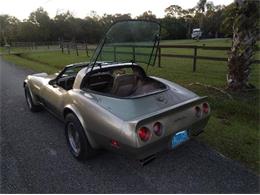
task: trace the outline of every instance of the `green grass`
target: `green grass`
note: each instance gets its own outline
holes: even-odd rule
[[[259,92],[252,92],[245,95],[248,97],[241,97],[241,94],[233,94],[234,99],[232,101],[226,97],[211,90],[197,89],[197,93],[204,95],[208,95],[213,111],[212,116],[204,134],[200,135],[199,139],[203,140],[214,148],[215,148],[223,154],[246,164],[253,169],[259,174]]]
[[[5,55],[2,57],[6,60],[30,69],[34,70],[38,72],[43,72],[52,73],[56,72],[60,70],[66,65],[77,62],[80,62],[89,61],[89,59],[84,52],[79,52],[79,56],[75,56],[77,55],[73,53],[69,54],[63,54],[59,51],[47,51],[45,52],[25,53],[17,55]]]
[[[36,52],[52,50],[52,51],[55,50],[60,50],[59,45],[50,45],[49,48],[46,44],[45,46],[41,45],[42,46],[32,47],[34,48],[30,47],[25,47],[27,46],[21,47],[10,47],[10,52],[13,53],[30,52]],[[7,54],[9,53],[9,49],[5,47],[0,47],[0,54]]]
[[[173,44],[180,45],[191,45],[204,46],[202,45],[209,46],[216,46],[227,47],[231,46],[232,42],[231,39],[221,38],[219,39],[211,39],[193,40],[188,39],[180,40],[163,40],[162,39],[161,44],[166,45],[175,45]]]
[[[20,57],[15,55],[4,55],[3,58],[8,61],[21,66],[27,68],[31,69],[37,72],[42,72],[53,73],[57,71],[58,71],[58,69],[54,67],[38,62],[33,61],[26,59]]]
[[[227,62],[222,62],[199,60],[197,62],[197,70],[194,74],[192,71],[192,59],[168,58],[162,58],[162,68],[154,67],[149,68],[149,75],[155,75],[178,83],[194,91],[200,95],[204,95],[209,96],[209,101],[212,108],[212,115],[206,128],[204,133],[197,138],[225,155],[241,162],[252,169],[260,175],[260,170],[259,143],[260,139],[259,124],[259,110],[260,64],[253,64],[250,81],[259,89],[257,90],[241,94],[231,93],[233,99],[231,99],[225,94],[213,88],[214,87],[225,90],[226,84]],[[51,52],[25,53],[20,56],[12,55],[4,55],[4,59],[39,72],[44,71],[50,73],[56,72],[67,64],[84,61],[90,61],[84,52],[80,52],[80,56],[76,56],[75,53],[67,54],[63,54],[59,51]],[[203,40],[198,42],[192,40],[162,41],[162,44],[204,44],[208,46],[230,46],[231,41],[227,39],[210,40]],[[208,56],[220,57],[227,56],[225,52],[208,51],[199,49],[198,54]],[[177,49],[171,50],[165,49],[164,53],[192,54],[193,50],[183,49]],[[198,82],[204,85],[191,84]],[[209,85],[213,87],[204,86]],[[257,59],[259,59],[259,53]]]

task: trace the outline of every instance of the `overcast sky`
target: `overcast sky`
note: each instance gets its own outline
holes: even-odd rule
[[[22,20],[28,17],[30,13],[36,9],[41,6],[49,13],[50,17],[54,17],[57,12],[64,12],[68,10],[72,12],[75,17],[79,17],[83,18],[86,16],[90,15],[91,11],[96,11],[98,15],[102,15],[105,13],[109,14],[122,13],[131,13],[132,17],[134,17],[141,14],[145,11],[150,10],[158,17],[163,17],[165,8],[171,5],[176,4],[184,8],[192,8],[197,4],[198,0],[0,0],[0,14],[8,14],[16,17]],[[230,4],[234,0],[210,0],[216,5],[226,5]]]

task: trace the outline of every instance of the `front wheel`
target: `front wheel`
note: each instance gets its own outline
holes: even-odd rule
[[[25,94],[26,102],[30,110],[30,111],[35,112],[37,112],[41,110],[42,109],[40,105],[37,105],[33,102],[29,87],[28,87],[26,84],[24,88]]]
[[[66,122],[65,127],[65,135],[67,140],[68,146],[70,151],[77,160],[83,161],[91,157],[92,157],[95,152],[95,151],[91,146],[86,136],[83,128],[80,122],[76,116],[73,114],[71,113],[67,115],[65,119]]]

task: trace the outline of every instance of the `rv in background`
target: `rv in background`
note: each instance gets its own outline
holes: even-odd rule
[[[201,32],[200,28],[195,28],[197,29],[193,29],[191,36],[192,39],[200,39],[202,35],[202,30]]]

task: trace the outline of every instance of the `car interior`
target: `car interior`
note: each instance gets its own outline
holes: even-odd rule
[[[59,77],[56,82],[56,84],[66,90],[69,90],[73,88],[73,85],[77,74],[84,66],[85,68],[84,63],[83,65],[73,66],[66,68],[60,73],[58,77]]]
[[[113,96],[120,97],[131,97],[149,93],[159,90],[166,89],[166,86],[162,83],[156,80],[146,76],[144,72],[141,68],[133,67],[127,68],[117,68],[106,70],[101,70],[94,73],[86,76],[82,81],[81,88],[86,91],[91,91]],[[63,74],[65,75],[58,79],[57,84],[64,89],[68,90],[72,89],[77,74]]]
[[[72,75],[74,76],[68,76],[60,78],[57,80],[57,85],[61,87],[66,90],[69,90],[73,88],[73,86],[76,76]]]
[[[133,67],[135,68],[118,68],[107,71],[103,71],[99,72],[89,75],[83,80],[81,89],[85,90],[89,90],[109,95],[119,97],[131,97],[149,93],[159,90],[166,89],[166,86],[162,83],[156,80],[146,76],[144,72],[141,68]]]

